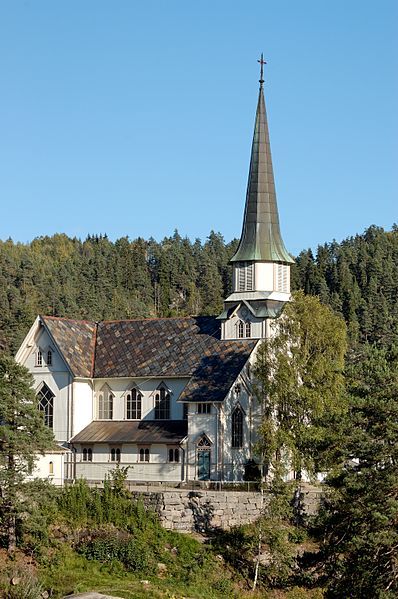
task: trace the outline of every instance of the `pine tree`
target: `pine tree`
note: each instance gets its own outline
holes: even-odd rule
[[[327,481],[330,491],[319,523],[323,542],[321,549],[323,555],[324,573],[328,588],[327,597],[361,599],[365,597],[379,599],[398,596],[398,381],[398,353],[397,349],[387,350],[369,346],[356,353],[348,370],[348,380],[350,396],[350,407],[347,417],[342,420],[340,430],[340,467],[335,469]]]
[[[1,446],[0,457],[0,508],[2,532],[6,539],[9,553],[14,553],[16,545],[16,526],[20,508],[20,500],[19,491],[25,478],[32,470],[37,454],[55,445],[52,433],[45,425],[41,414],[38,408],[38,400],[32,388],[33,378],[27,369],[18,364],[10,357],[3,354],[0,358],[0,442]]]

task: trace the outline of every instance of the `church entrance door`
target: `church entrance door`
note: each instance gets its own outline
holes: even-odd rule
[[[201,450],[197,452],[197,474],[199,480],[210,480],[210,450]]]

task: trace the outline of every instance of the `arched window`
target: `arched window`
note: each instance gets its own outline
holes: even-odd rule
[[[197,476],[199,480],[209,480],[211,473],[211,443],[207,436],[203,434],[197,442],[196,450],[197,449],[196,455],[197,465]]]
[[[142,462],[149,462],[150,452],[149,453],[149,448],[141,448],[139,451],[139,461]]]
[[[49,474],[50,476],[54,475],[54,465],[52,461],[50,461],[49,464]]]
[[[197,448],[201,450],[203,449],[204,450],[208,449],[212,446],[211,445],[210,441],[206,435],[204,435],[198,440],[197,444]]]
[[[246,338],[250,338],[251,336],[251,322],[246,322],[245,327],[245,334]]]
[[[111,462],[118,462],[118,464],[121,460],[121,452],[120,448],[111,448]]]
[[[43,363],[43,355],[41,349],[37,349],[39,350],[36,353],[36,366],[41,367]]]
[[[237,337],[240,338],[244,338],[244,325],[243,321],[239,320],[237,324]]]
[[[106,386],[101,389],[98,395],[97,404],[97,418],[100,420],[112,420],[113,416],[113,401],[114,397],[111,391]]]
[[[238,405],[232,413],[232,438],[231,440],[232,448],[239,449],[243,447],[243,410]]]
[[[169,457],[169,462],[173,462],[178,463],[180,460],[180,455],[179,448],[169,448],[169,453],[168,451]]]
[[[52,364],[52,351],[49,349],[47,352],[47,366],[51,366]]]
[[[166,420],[170,419],[170,394],[163,386],[155,393],[155,419]]]
[[[55,395],[45,383],[43,383],[38,393],[39,405],[38,404],[39,410],[44,414],[44,424],[50,428],[53,428],[53,419],[54,399]]]
[[[134,388],[126,394],[126,419],[134,419],[139,420],[142,416],[142,394],[135,388]]]

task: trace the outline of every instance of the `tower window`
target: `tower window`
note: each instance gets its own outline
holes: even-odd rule
[[[51,366],[52,364],[52,352],[53,351],[49,350],[47,352],[47,366]]]
[[[126,396],[126,419],[134,419],[139,420],[142,416],[142,395],[137,389],[133,388]]]
[[[289,292],[289,266],[284,264],[278,264],[280,263],[274,265],[275,273],[275,283],[276,291],[287,293]]]
[[[244,338],[244,325],[243,321],[239,320],[237,324],[237,337],[240,338]]]
[[[37,395],[39,400],[39,410],[43,413],[45,425],[49,427],[49,428],[53,428],[53,417],[54,399],[55,395],[44,382]]]
[[[251,336],[251,324],[250,322],[246,322],[245,325],[245,334],[246,338],[250,338]]]
[[[155,396],[155,419],[164,420],[170,419],[170,393],[166,389],[162,387],[158,391]]]
[[[232,415],[232,448],[239,449],[243,447],[243,412],[240,406],[237,406],[234,411]]]
[[[240,262],[236,264],[236,272],[235,270],[236,282],[235,287],[236,291],[253,291],[254,273],[254,263],[250,262]]]

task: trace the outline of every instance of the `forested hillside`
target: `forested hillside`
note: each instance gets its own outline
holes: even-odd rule
[[[301,252],[297,259],[293,275],[293,288],[303,288],[306,294],[318,295],[323,303],[330,305],[335,311],[343,316],[347,323],[351,342],[366,342],[389,346],[398,339],[398,228],[395,224],[389,233],[376,226],[371,226],[361,235],[349,238],[340,243],[334,241],[318,247],[315,257],[310,250]]]
[[[221,310],[223,299],[230,293],[231,271],[228,261],[236,249],[237,239],[226,244],[221,234],[212,232],[204,243],[183,238],[177,232],[162,241],[122,238],[112,243],[106,236],[90,236],[84,241],[61,234],[38,238],[28,244],[14,243],[11,239],[0,243],[0,346],[14,352],[38,313],[96,320],[198,314],[218,314]],[[322,301],[330,305],[347,319],[351,340],[389,343],[397,336],[398,314],[398,227],[394,226],[391,232],[372,226],[361,235],[346,239],[341,243],[334,242],[319,246],[315,255],[309,250],[301,252],[292,271],[292,288],[304,288],[306,293],[319,295]]]

